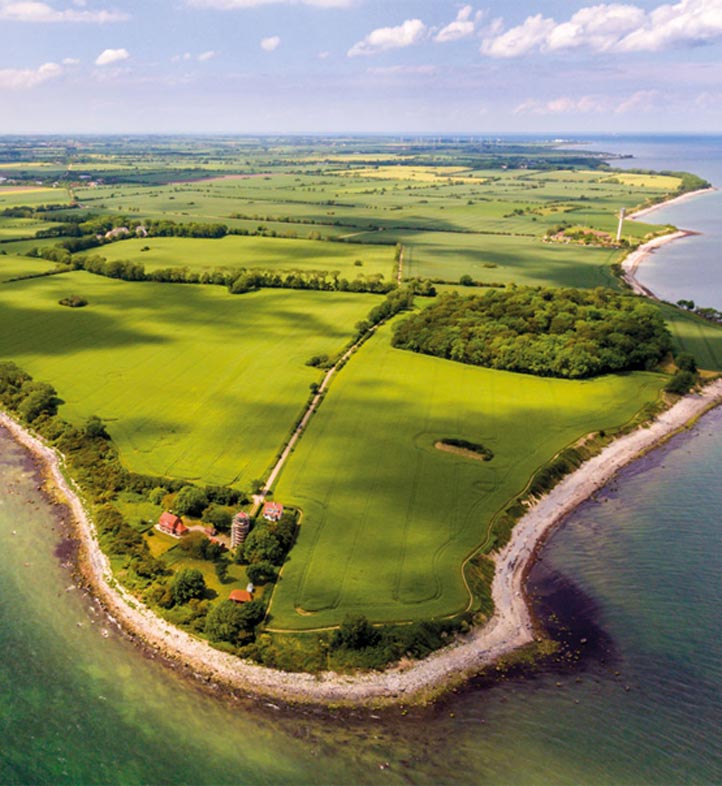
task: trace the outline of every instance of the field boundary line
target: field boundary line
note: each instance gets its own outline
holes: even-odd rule
[[[353,343],[325,374],[316,392],[306,408],[302,417],[272,469],[268,478],[263,487],[258,493],[253,495],[253,506],[251,512],[252,517],[256,517],[265,500],[271,491],[287,460],[306,429],[307,425],[318,408],[335,375],[337,375],[356,350],[389,320],[385,319],[373,326]]]

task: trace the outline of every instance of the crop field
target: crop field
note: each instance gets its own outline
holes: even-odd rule
[[[475,280],[487,283],[496,282],[535,285],[588,287],[603,286],[618,288],[618,283],[609,267],[619,256],[619,251],[601,248],[584,248],[574,244],[546,243],[537,238],[517,236],[438,233],[425,232],[405,235],[404,276],[420,276],[457,282],[462,275],[468,274]]]
[[[122,282],[76,272],[0,286],[0,358],[14,360],[38,379],[53,383],[64,402],[62,415],[78,424],[94,413],[105,419],[125,463],[135,471],[247,487],[250,481],[265,474],[307,400],[309,384],[320,380],[320,371],[303,365],[311,355],[337,352],[352,334],[352,327],[380,300],[379,296],[271,290],[240,296],[229,296],[223,288]],[[89,300],[86,308],[72,309],[58,305],[58,299],[75,293]]]
[[[257,268],[266,270],[337,271],[345,278],[355,278],[357,274],[370,275],[379,274],[391,280],[394,262],[394,248],[387,246],[274,238],[229,235],[220,239],[166,238],[158,237],[120,241],[104,247],[97,252],[109,260],[126,259],[142,263],[148,272],[160,268],[181,266],[200,270],[221,269]]]
[[[0,284],[16,278],[33,275],[39,275],[45,272],[52,270],[56,267],[55,263],[46,260],[11,254],[0,254]]]
[[[0,241],[21,237],[33,238],[37,231],[49,229],[57,225],[50,222],[39,221],[32,219],[10,218],[1,217],[0,220]],[[0,246],[0,251],[3,251],[2,246]]]
[[[523,490],[534,470],[562,448],[588,432],[620,426],[657,395],[666,377],[648,373],[609,376],[579,383],[485,370],[390,348],[388,326],[357,353],[333,385],[323,405],[280,478],[275,496],[280,502],[301,506],[304,514],[299,537],[272,598],[270,624],[273,629],[304,630],[339,624],[347,613],[363,613],[376,622],[415,620],[452,614],[463,610],[470,599],[460,572],[463,561],[481,545],[493,546],[487,539],[491,518],[509,499]],[[494,458],[486,463],[435,450],[435,441],[445,438],[464,438],[493,450]]]
[[[690,353],[695,357],[700,368],[705,370],[716,371],[722,371],[722,327],[689,313],[662,303],[661,308],[679,351]]]
[[[322,173],[262,171],[248,177],[219,177],[160,185],[110,185],[75,191],[85,207],[95,212],[124,212],[180,222],[214,221],[251,232],[273,232],[287,243],[280,260],[265,253],[284,246],[256,245],[246,238],[249,254],[264,258],[255,266],[288,267],[286,260],[303,269],[327,269],[332,251],[319,249],[320,263],[308,247],[292,245],[310,236],[337,237],[368,245],[400,242],[407,247],[405,276],[426,276],[452,282],[467,274],[476,280],[576,286],[617,285],[608,267],[618,256],[608,249],[571,244],[543,244],[541,239],[550,227],[563,223],[616,234],[618,210],[656,201],[679,186],[679,178],[629,175],[584,170],[475,169],[458,166],[388,165],[339,169],[329,158],[330,169]],[[159,245],[151,245],[143,260],[148,268],[170,266],[213,267],[238,265],[233,253],[218,252],[225,246],[212,246],[213,258],[203,250],[189,261]],[[623,237],[633,242],[660,230],[652,224],[627,221]],[[108,258],[132,258],[125,243],[107,251]],[[370,259],[363,273],[382,272],[388,276],[388,266]],[[341,258],[333,269],[344,270]],[[487,265],[499,266],[491,275]]]
[[[17,206],[37,206],[49,204],[67,204],[71,201],[68,194],[64,189],[40,187],[10,186],[0,186],[0,209]]]

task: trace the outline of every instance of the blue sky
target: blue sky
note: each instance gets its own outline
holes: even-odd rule
[[[433,133],[722,131],[722,0],[641,1],[613,3],[502,0],[474,3],[429,0],[0,0],[0,133],[181,133],[428,132]]]

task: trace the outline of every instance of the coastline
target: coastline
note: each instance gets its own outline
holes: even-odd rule
[[[288,673],[251,663],[212,648],[209,644],[171,625],[140,603],[113,578],[108,559],[100,549],[93,525],[74,486],[62,473],[62,457],[6,414],[0,411],[0,425],[40,463],[50,483],[71,512],[80,542],[79,565],[93,593],[125,630],[168,660],[189,668],[197,678],[222,688],[290,703],[342,706],[382,706],[421,703],[462,683],[513,652],[535,642],[535,627],[524,591],[525,579],[541,544],[564,518],[611,480],[619,470],[690,425],[710,409],[722,403],[722,378],[697,393],[687,395],[646,425],[617,439],[533,504],[515,526],[509,543],[495,556],[496,570],[492,586],[495,612],[490,621],[423,660],[379,672],[355,675]]]
[[[628,284],[634,293],[656,300],[660,299],[652,290],[641,283],[635,274],[642,262],[659,248],[671,242],[698,234],[699,233],[689,230],[677,230],[671,233],[657,237],[635,249],[621,263],[623,280]],[[716,187],[710,187],[686,193],[672,199],[635,211],[626,217],[630,220],[638,220],[662,208],[685,202],[697,197],[717,191]]]
[[[718,189],[710,185],[710,187],[687,192],[671,199],[663,201],[647,207],[636,210],[631,213],[627,214],[627,219],[638,220],[660,209],[685,202],[702,195],[714,192]]]
[[[621,266],[623,273],[622,278],[631,288],[634,293],[656,300],[660,299],[653,291],[641,283],[636,276],[637,270],[642,262],[659,248],[671,242],[697,234],[691,231],[683,230],[678,230],[672,233],[654,238],[633,251],[622,261]]]

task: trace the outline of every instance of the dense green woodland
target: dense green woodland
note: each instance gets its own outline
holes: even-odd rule
[[[576,379],[612,372],[653,368],[672,347],[672,340],[659,309],[645,300],[600,288],[594,290],[529,288],[523,287],[501,291],[491,290],[480,296],[460,297],[457,292],[442,296],[433,305],[395,325],[393,346],[479,366],[538,375]]]

